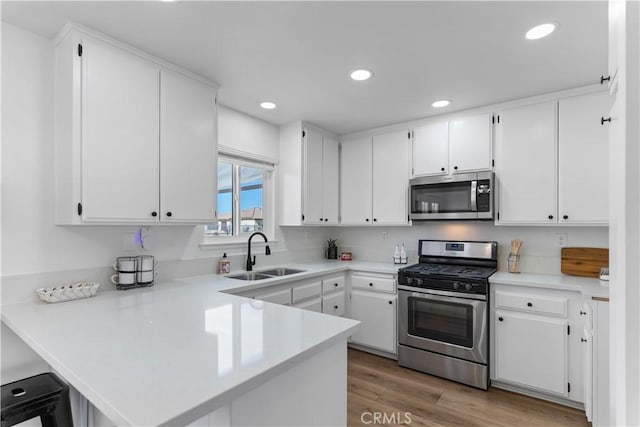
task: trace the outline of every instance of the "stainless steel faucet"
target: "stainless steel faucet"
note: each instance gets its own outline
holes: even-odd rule
[[[261,232],[255,232],[251,234],[248,240],[248,252],[246,264],[246,271],[252,271],[252,266],[256,264],[256,259],[255,255],[251,258],[251,241],[254,236],[259,235],[263,237],[265,242],[268,242],[267,236]],[[270,255],[271,253],[270,248],[267,244],[265,247],[265,255]]]

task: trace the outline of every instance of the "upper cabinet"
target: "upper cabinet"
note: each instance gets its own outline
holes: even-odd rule
[[[608,182],[608,140],[607,129],[601,125],[600,119],[610,108],[610,95],[600,92],[550,102],[507,109],[500,113],[496,125],[496,175],[498,182],[498,224],[555,224],[578,225],[606,225],[608,221],[608,205],[595,203],[594,195],[607,194]]]
[[[410,132],[403,130],[361,138],[342,143],[341,156],[341,180],[340,189],[341,223],[347,225],[406,225],[408,221],[408,210],[409,148]]]
[[[415,128],[413,132],[413,176],[443,175],[457,173],[465,173],[492,169],[492,114],[488,113],[452,117],[449,119],[438,119]]]
[[[339,159],[339,144],[337,138],[330,133],[303,122],[298,122],[280,127],[280,225],[338,225]]]
[[[216,87],[212,84],[101,36],[70,28],[56,46],[55,179],[57,224],[108,223],[209,223],[215,220],[216,198],[217,120]]]

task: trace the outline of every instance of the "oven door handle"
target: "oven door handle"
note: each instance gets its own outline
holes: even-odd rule
[[[486,301],[487,299],[486,295],[474,294],[470,294],[457,292],[453,292],[437,290],[418,288],[402,285],[398,285],[397,287],[399,291],[403,291],[413,293],[415,297],[423,294],[425,298],[429,298],[430,295],[437,296],[445,297],[449,299],[451,298],[462,299],[469,299],[481,301]]]
[[[470,199],[471,205],[471,211],[473,212],[477,212],[477,184],[478,180],[472,180],[471,183]]]

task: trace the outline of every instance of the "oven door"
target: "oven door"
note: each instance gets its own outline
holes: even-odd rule
[[[399,344],[434,352],[474,362],[486,364],[488,358],[487,301],[426,293],[430,291],[419,292],[401,289],[397,292],[399,299],[398,340]]]

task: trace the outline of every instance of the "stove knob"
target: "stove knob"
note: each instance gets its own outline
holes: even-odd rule
[[[472,285],[467,283],[466,285],[465,283],[465,290],[467,291],[471,291],[473,287]]]
[[[460,287],[460,283],[458,282],[454,282],[453,284],[453,288],[454,290],[458,290]]]
[[[423,285],[424,282],[423,279],[417,278],[415,281],[417,285]]]
[[[406,283],[408,284],[412,284],[413,282],[413,278],[409,277],[406,278]]]

